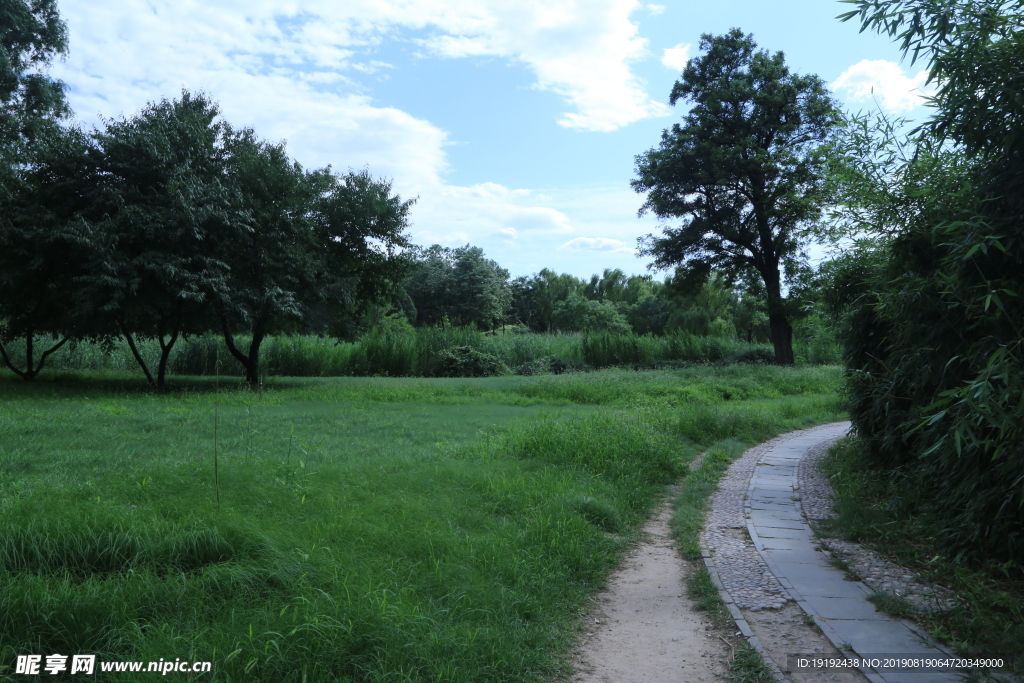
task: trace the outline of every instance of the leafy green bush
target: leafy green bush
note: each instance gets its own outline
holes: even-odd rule
[[[441,352],[437,375],[441,377],[487,377],[508,374],[510,370],[500,359],[491,354],[480,351],[470,346],[462,346]]]
[[[948,560],[1024,578],[1024,329],[1024,250],[1020,232],[1024,218],[1024,141],[1018,124],[1024,112],[1022,98],[1006,96],[1024,86],[1019,66],[1024,37],[1017,3],[964,2],[946,3],[857,0],[843,20],[859,17],[861,27],[901,39],[904,50],[926,61],[936,89],[931,119],[908,137],[900,134],[901,122],[852,118],[835,146],[837,224],[859,239],[858,248],[840,263],[829,300],[844,322],[842,332],[851,418],[863,446],[866,466],[901,482],[886,501],[902,521],[923,515],[939,529],[939,545]]]

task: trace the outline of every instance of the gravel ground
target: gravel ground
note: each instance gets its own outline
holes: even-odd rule
[[[616,683],[648,681],[713,681],[724,675],[735,644],[734,633],[719,634],[701,613],[692,612],[692,603],[685,595],[684,581],[691,570],[678,554],[668,528],[670,513],[667,504],[647,523],[643,541],[609,583],[608,590],[596,597],[592,610],[581,622],[584,634],[574,656],[572,683]],[[842,656],[789,598],[753,546],[746,529],[743,504],[750,477],[760,458],[776,445],[799,435],[796,431],[751,448],[734,462],[711,498],[701,541],[712,553],[723,584],[771,658],[785,671],[789,654],[815,654],[831,657]],[[920,609],[933,609],[949,601],[949,591],[933,585],[857,544],[828,538],[827,546],[846,560],[853,571],[871,588],[903,597]],[[832,488],[816,466],[833,442],[825,442],[811,449],[801,463],[798,473],[800,505],[809,523],[830,518]],[[866,679],[856,671],[786,672],[794,683],[863,683]]]
[[[701,539],[713,556],[721,581],[769,656],[793,683],[864,683],[867,679],[856,670],[840,670],[799,672],[787,670],[788,658],[793,655],[815,655],[840,659],[843,655],[835,647],[789,598],[754,547],[747,532],[743,506],[751,475],[759,460],[775,446],[801,434],[793,432],[751,448],[732,464],[711,499]]]
[[[952,607],[953,599],[951,591],[927,582],[914,573],[893,563],[859,544],[829,537],[824,543],[830,551],[848,564],[852,573],[874,590],[903,598],[920,612],[947,610]],[[826,455],[831,443],[824,443],[810,449],[800,464],[798,474],[801,502],[805,517],[813,528],[816,522],[833,517],[832,502],[833,490],[826,476],[819,471],[818,462]]]
[[[755,548],[748,534],[743,505],[750,479],[756,464],[764,454],[778,444],[794,437],[798,433],[790,433],[751,448],[732,464],[710,500],[701,541],[713,556],[722,582],[737,606],[743,610],[758,611],[766,609],[781,609],[789,599],[782,586],[769,569]]]

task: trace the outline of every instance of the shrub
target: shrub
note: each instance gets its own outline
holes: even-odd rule
[[[508,367],[498,358],[491,354],[480,351],[470,346],[462,346],[444,351],[440,354],[440,364],[436,375],[443,377],[485,377],[501,375],[510,373]]]

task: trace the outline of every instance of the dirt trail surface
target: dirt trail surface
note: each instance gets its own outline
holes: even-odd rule
[[[685,584],[696,564],[682,559],[670,532],[671,494],[645,526],[641,543],[631,552],[623,567],[609,580],[609,587],[595,598],[594,606],[583,622],[582,642],[572,656],[575,671],[568,683],[719,682],[726,673],[736,644],[735,632],[717,630],[703,613],[694,611],[694,601],[687,596]],[[726,571],[748,623],[772,658],[785,663],[787,655],[796,652],[842,658],[841,654],[787,596],[759,556],[744,528],[743,499],[751,475],[762,455],[777,444],[802,434],[796,431],[750,449],[734,463],[710,501],[703,542],[714,541],[724,552],[717,565]],[[795,683],[861,683],[867,680],[857,671],[817,671],[805,673],[791,672],[788,677]]]
[[[586,618],[582,643],[572,657],[576,673],[568,680],[572,683],[718,682],[728,669],[730,649],[703,613],[693,611],[693,602],[686,595],[685,583],[690,571],[689,563],[683,560],[670,533],[671,505],[668,498],[643,529],[643,540],[630,554],[624,565],[610,580],[608,589],[597,596],[594,607]]]

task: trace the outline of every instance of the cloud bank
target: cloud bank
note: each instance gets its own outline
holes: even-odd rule
[[[845,93],[847,99],[854,101],[877,99],[881,107],[893,113],[905,113],[925,103],[925,98],[935,90],[927,84],[928,70],[923,70],[911,77],[896,63],[884,60],[862,60],[842,73],[832,85],[833,90],[841,94]]]

